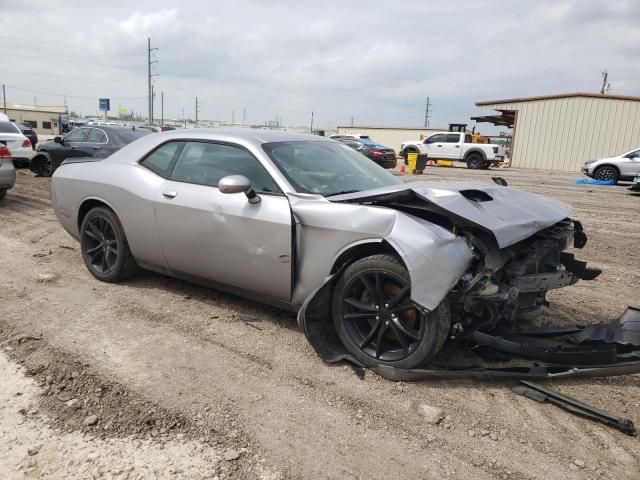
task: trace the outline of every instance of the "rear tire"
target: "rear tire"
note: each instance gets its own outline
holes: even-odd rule
[[[0,200],[3,200],[5,197],[7,193],[7,190],[5,189],[0,189]]]
[[[612,180],[616,183],[618,182],[619,175],[618,171],[615,167],[607,165],[599,167],[594,171],[593,177],[594,179],[603,181]]]
[[[116,214],[108,208],[102,207],[95,207],[88,212],[83,220],[80,231],[81,250],[84,262],[91,274],[100,281],[112,283],[116,283],[129,278],[137,272],[138,267],[130,251],[124,230],[120,221]]]
[[[481,167],[481,169],[486,170],[488,170],[491,166],[491,162],[484,162]]]
[[[405,266],[395,257],[386,253],[363,258],[355,262],[346,269],[338,280],[333,293],[332,310],[335,329],[347,350],[361,363],[368,366],[386,365],[401,368],[413,368],[433,358],[440,350],[446,340],[451,321],[449,304],[444,300],[434,311],[427,312],[410,301],[410,276]]]
[[[471,153],[467,158],[466,162],[469,169],[480,169],[483,167],[484,161],[483,156],[477,153]]]

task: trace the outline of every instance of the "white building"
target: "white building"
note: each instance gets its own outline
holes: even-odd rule
[[[564,94],[477,102],[475,106],[499,112],[471,119],[513,128],[511,159],[513,167],[578,172],[585,160],[616,155],[640,146],[640,97],[585,93]]]
[[[400,145],[405,142],[411,140],[420,140],[425,138],[433,133],[440,131],[447,131],[448,128],[437,129],[431,128],[411,128],[389,127],[355,126],[337,126],[337,134],[360,134],[369,136],[373,140],[378,143],[393,149],[398,153],[400,150]]]
[[[68,116],[68,108],[65,106],[32,106],[6,103],[6,113],[11,121],[28,125],[35,129],[38,134],[48,134],[55,135],[59,134],[59,127],[60,117],[64,117]],[[0,111],[4,112],[3,105],[0,101]]]

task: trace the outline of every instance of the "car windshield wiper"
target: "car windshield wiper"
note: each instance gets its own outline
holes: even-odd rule
[[[328,194],[324,195],[326,197],[334,196],[352,193],[360,192],[362,190],[343,190],[345,191],[341,191]]]

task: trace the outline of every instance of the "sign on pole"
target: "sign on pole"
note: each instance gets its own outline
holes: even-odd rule
[[[108,98],[100,98],[99,101],[99,110],[102,111],[109,111],[110,109],[110,99]]]

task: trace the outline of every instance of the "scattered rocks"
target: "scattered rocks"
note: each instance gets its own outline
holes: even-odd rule
[[[498,436],[497,434],[492,432],[489,436],[491,440],[496,441],[498,440]]]
[[[27,452],[29,456],[33,456],[38,454],[41,449],[43,445],[41,444],[37,445],[36,445],[29,448]]]
[[[240,453],[233,449],[229,449],[224,452],[224,459],[227,461],[234,461],[240,458]]]
[[[86,426],[91,426],[95,425],[98,421],[98,416],[94,415],[90,415],[84,419],[83,424]]]
[[[573,464],[580,468],[584,468],[585,467],[585,463],[584,461],[579,459],[575,459],[573,462]]]
[[[36,280],[40,283],[51,283],[55,282],[58,278],[58,276],[54,274],[48,273],[39,273]]]
[[[431,425],[435,425],[439,423],[444,417],[442,410],[439,408],[431,406],[427,404],[420,404],[418,407],[418,412],[422,415],[425,422]]]

